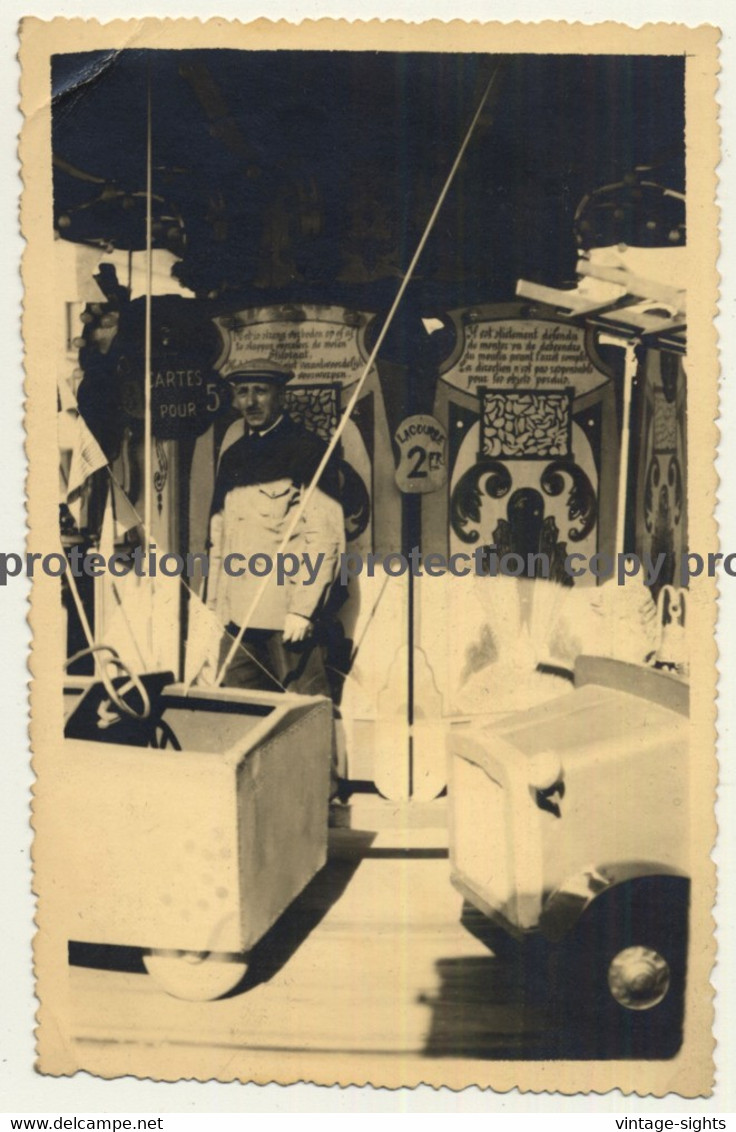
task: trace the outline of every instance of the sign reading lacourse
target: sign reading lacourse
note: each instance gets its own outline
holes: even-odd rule
[[[396,431],[394,439],[399,451],[399,461],[395,473],[396,483],[403,493],[426,493],[434,491],[445,484],[447,476],[446,449],[447,435],[443,426],[434,416],[419,414],[405,419]]]

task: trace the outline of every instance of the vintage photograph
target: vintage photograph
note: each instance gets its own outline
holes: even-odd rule
[[[391,1085],[435,1084],[707,1094],[711,1084],[714,617],[715,297],[715,34],[712,29],[613,30],[583,44],[562,27],[450,38],[304,34],[162,21],[127,37],[123,25],[28,21],[23,31],[25,316],[36,320],[27,356],[33,647],[39,1069],[54,1074]]]

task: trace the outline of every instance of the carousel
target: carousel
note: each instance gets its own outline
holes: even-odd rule
[[[226,1031],[239,1048],[359,1048],[487,1057],[672,1056],[681,1043],[687,948],[687,594],[675,567],[687,544],[685,208],[681,60],[548,57],[365,56],[356,52],[132,51],[55,57],[53,118],[57,374],[61,484],[60,527],[65,554],[116,554],[121,570],[62,580],[67,639],[64,776],[59,783],[66,830],[54,869],[68,912],[69,971],[79,997],[77,1041],[178,1041],[198,1026],[215,1046]],[[233,632],[206,605],[210,509],[223,439],[236,417],[227,376],[261,357],[293,372],[285,397],[288,414],[323,441],[325,454],[283,535],[283,552],[329,461],[338,468],[346,553],[352,563],[420,552],[423,563],[479,550],[487,568],[464,576],[352,570],[331,610],[322,642],[331,697],[223,687],[228,664],[242,650],[266,582]],[[352,984],[351,961],[386,1006],[358,1002],[350,1034],[324,1030],[331,995]],[[396,948],[399,930],[414,941],[417,983],[401,1027],[390,1004],[409,992]],[[289,1030],[289,986],[304,977],[312,1028]],[[160,992],[195,1003],[192,1014],[157,1015]],[[622,121],[631,90],[649,96],[635,125]],[[172,556],[186,571],[135,571],[134,567]],[[513,576],[496,576],[493,554],[514,560]],[[633,562],[658,563],[654,582],[634,570]],[[479,1020],[467,1029],[467,1001],[476,1001]],[[632,795],[657,819],[641,823]],[[593,141],[583,154],[576,143],[584,126]],[[656,805],[666,781],[672,808]],[[630,561],[622,586],[613,564]],[[571,573],[571,554],[592,568]]]

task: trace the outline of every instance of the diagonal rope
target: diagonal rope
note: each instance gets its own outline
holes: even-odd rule
[[[301,499],[287,528],[277,552],[277,556],[285,551],[301,519],[315,489],[333,453],[356,406],[364,385],[373,366],[391,324],[461,163],[477,124],[494,86],[499,70],[497,65],[487,85],[428,221],[387,316],[360,377],[346,406],[339,423],[308,486]],[[215,679],[215,687],[220,686],[227,670],[235,655],[254,613],[270,583],[269,575],[265,575],[255,594],[232,646]]]

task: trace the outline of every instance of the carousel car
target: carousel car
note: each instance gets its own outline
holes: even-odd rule
[[[114,650],[100,644],[90,651],[99,655],[98,679],[67,676],[65,736],[53,790],[54,806],[65,816],[54,858],[55,890],[65,911],[65,941],[141,948],[146,969],[166,991],[181,999],[217,999],[240,983],[247,972],[250,952],[326,861],[332,730],[331,704],[324,698],[218,688],[189,688],[172,682],[171,673],[132,674]]]
[[[542,967],[562,1027],[574,1036],[584,1031],[587,1056],[672,1056],[681,1042],[686,968],[689,891],[688,828],[688,686],[678,675],[612,659],[583,656],[576,661],[573,693],[499,719],[478,719],[454,725],[449,736],[451,881],[469,903],[527,947],[531,962]],[[561,1053],[571,1052],[561,1037]]]

